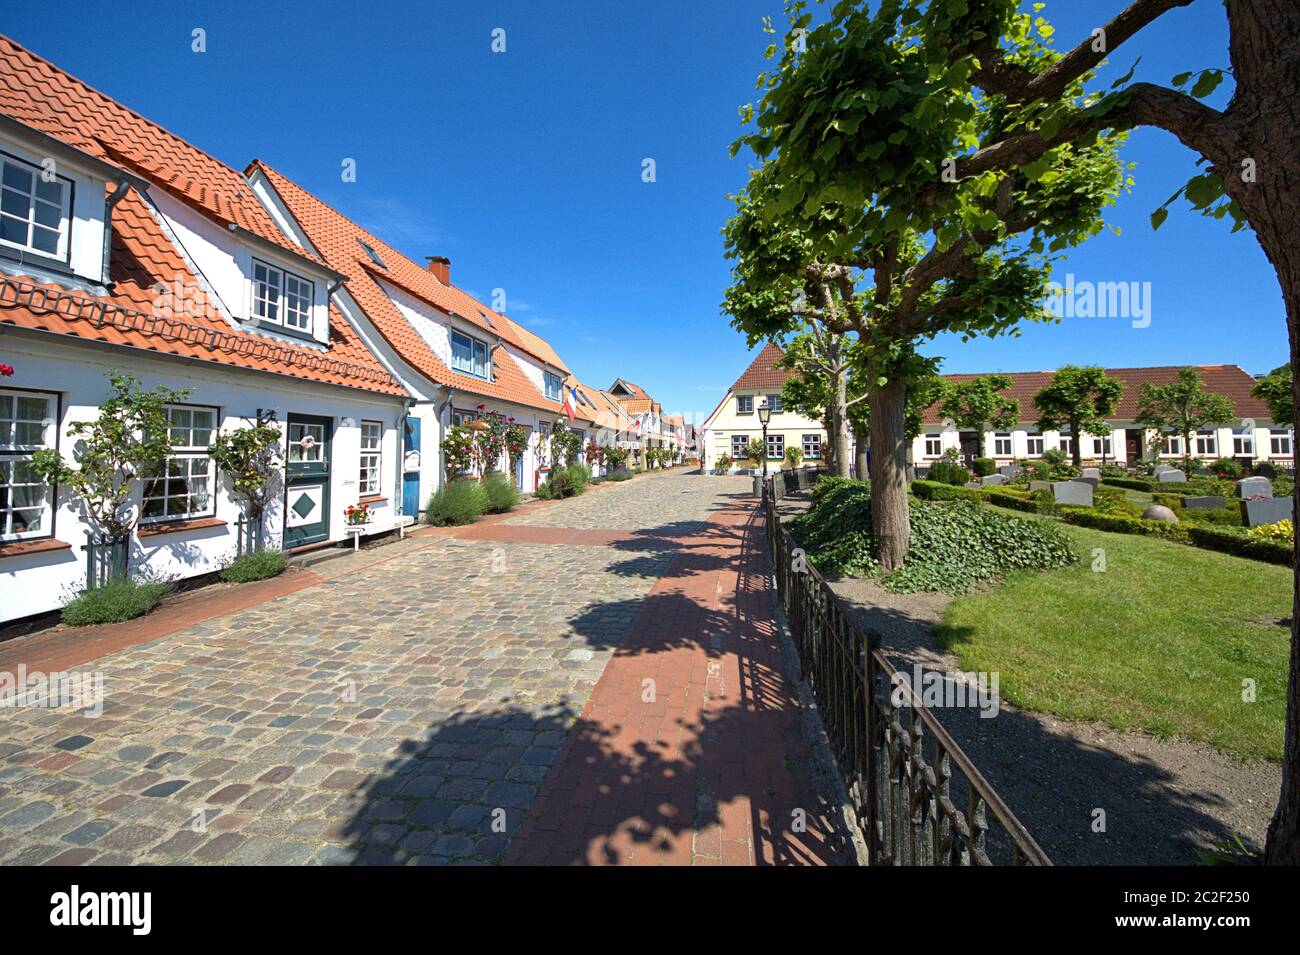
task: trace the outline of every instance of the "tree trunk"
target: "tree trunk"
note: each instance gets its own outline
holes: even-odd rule
[[[850,461],[848,451],[848,439],[847,386],[848,370],[841,366],[834,376],[834,387],[832,393],[832,404],[834,408],[834,433],[830,436],[833,449],[834,469],[832,473],[836,476],[850,478]]]
[[[1075,468],[1082,468],[1081,438],[1080,425],[1078,421],[1071,420],[1071,451],[1072,463]]]
[[[1230,30],[1230,54],[1237,87],[1227,112],[1225,160],[1213,166],[1224,182],[1225,190],[1240,205],[1278,276],[1286,312],[1293,378],[1300,379],[1300,246],[1294,239],[1300,232],[1300,79],[1300,12],[1293,0],[1232,0],[1227,5]],[[1277,865],[1300,865],[1300,637],[1295,610],[1300,601],[1300,574],[1293,577],[1290,663],[1280,799],[1266,837],[1265,862]],[[1300,406],[1299,389],[1293,395],[1293,417]],[[1300,548],[1297,544],[1292,561],[1300,569]],[[1300,502],[1299,486],[1292,505]]]
[[[827,438],[822,450],[823,462],[829,474],[837,474],[834,443],[832,437],[835,431],[835,421],[833,412],[828,407],[822,422],[826,432]]]
[[[877,556],[884,570],[889,571],[900,567],[909,549],[910,525],[907,498],[905,416],[906,382],[901,375],[891,376],[887,385],[872,391],[869,397],[870,439],[871,519],[877,546]]]
[[[864,430],[855,427],[853,434],[855,445],[855,472],[858,480],[866,480],[868,476],[868,460],[869,434]]]

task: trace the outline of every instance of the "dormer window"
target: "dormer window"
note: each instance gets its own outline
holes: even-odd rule
[[[490,378],[490,350],[484,342],[453,330],[451,334],[452,356],[453,369],[462,373],[485,379]]]
[[[311,312],[314,302],[314,288],[313,283],[294,274],[254,259],[253,316],[262,321],[283,325],[288,328],[304,331],[311,331]]]
[[[0,153],[0,240],[3,244],[66,260],[69,253],[70,214],[72,189],[71,182],[61,177],[49,175],[44,169]]]
[[[544,371],[544,377],[545,395],[547,399],[557,402],[561,400],[561,388],[562,384],[561,380],[558,376]]]

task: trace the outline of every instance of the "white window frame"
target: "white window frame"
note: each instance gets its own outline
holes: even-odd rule
[[[806,460],[820,460],[822,456],[822,437],[820,433],[802,434],[802,444],[803,458]]]
[[[1072,456],[1074,444],[1073,446],[1074,436],[1070,433],[1063,432],[1058,434],[1058,449]]]
[[[773,415],[783,413],[782,396],[779,394],[770,394],[766,395],[766,399],[767,405]]]
[[[1164,434],[1161,447],[1161,453],[1170,456],[1182,456],[1182,436],[1175,434]]]
[[[57,419],[61,404],[57,394],[19,389],[0,388],[0,398],[8,398],[12,417],[0,417],[0,486],[6,490],[0,510],[0,540],[4,542],[53,537],[55,488],[40,481],[13,482],[13,472],[16,465],[30,461],[35,451],[45,449],[58,449]],[[39,505],[14,506],[14,491],[15,487],[45,487],[45,493]],[[18,416],[18,405],[21,398],[45,402],[46,417],[39,419]],[[38,526],[18,531],[14,529],[14,511],[39,511]],[[40,443],[17,442],[17,427],[21,425],[40,425]],[[0,401],[0,414],[4,408]]]
[[[1291,456],[1293,452],[1293,431],[1288,429],[1271,428],[1270,433],[1270,456]]]
[[[1199,430],[1196,434],[1195,438],[1196,446],[1196,454],[1199,456],[1218,456],[1218,439],[1217,431],[1211,430]]]
[[[1030,433],[1026,435],[1026,457],[1041,457],[1045,449],[1045,439],[1041,433]]]
[[[741,415],[748,415],[754,413],[754,395],[738,395],[736,398],[736,414]]]
[[[747,442],[747,436],[742,434],[733,434],[731,437],[731,452],[729,456],[735,461],[744,460]]]
[[[942,456],[943,450],[941,433],[928,433],[924,435],[924,456],[927,458],[937,458]]]
[[[1013,441],[1011,432],[994,432],[993,453],[994,457],[1008,457],[1012,456],[1013,450]]]
[[[214,406],[174,404],[165,406],[169,422],[169,436],[173,449],[163,464],[161,475],[143,478],[140,524],[150,524],[201,519],[215,516],[217,492],[215,463],[211,456],[211,445],[220,428],[220,409]],[[172,501],[179,500],[189,503],[196,496],[188,484],[200,475],[207,485],[206,505],[197,511],[187,506],[183,512],[170,510]],[[210,412],[211,426],[205,429],[196,428],[194,418],[195,412]],[[208,444],[198,444],[193,442],[195,430],[208,430]],[[150,502],[159,500],[163,502],[162,513],[148,514]],[[181,494],[173,490],[173,481],[185,488]],[[177,433],[189,438],[189,442],[177,441]],[[196,465],[202,465],[203,474],[196,473]]]
[[[1093,457],[1109,457],[1113,456],[1112,436],[1092,436]]]
[[[42,186],[51,185],[43,167],[0,151],[0,219],[12,222],[23,222],[26,226],[26,237],[22,243],[3,238],[3,228],[0,228],[0,245],[66,263],[70,261],[73,196],[74,182],[66,177],[55,175],[52,183],[60,188],[59,203],[39,194]],[[4,180],[5,173],[10,166],[31,175],[31,185],[26,191],[10,185]],[[58,232],[58,241],[54,252],[39,248],[32,244],[32,236],[37,229],[46,232]],[[37,206],[57,207],[59,214],[58,228],[36,221]],[[4,200],[12,202],[14,197],[25,197],[27,207],[24,218],[10,211],[4,211]]]
[[[561,402],[563,397],[562,393],[563,385],[562,379],[558,375],[543,371],[544,383],[544,393],[546,398],[553,401]]]
[[[257,258],[252,258],[252,300],[250,314],[256,321],[279,325],[290,330],[311,334],[315,302],[315,286],[313,282],[283,268]],[[264,273],[265,278],[259,277],[259,270]],[[276,293],[273,298],[269,293],[272,289]],[[276,315],[268,314],[272,308]],[[298,303],[291,306],[291,299]],[[301,304],[305,298],[305,307]]]
[[[360,497],[380,496],[381,478],[382,447],[384,428],[382,421],[363,419],[360,424],[360,447],[358,487]]]
[[[491,380],[492,358],[491,349],[486,342],[455,329],[450,329],[449,334],[451,349],[451,362],[452,370],[458,373],[485,380]],[[469,367],[460,364],[456,355],[457,337],[469,344]]]
[[[1233,456],[1254,456],[1254,433],[1252,429],[1243,429],[1233,432]]]
[[[768,433],[766,451],[768,460],[783,460],[785,452],[784,441],[784,433]]]

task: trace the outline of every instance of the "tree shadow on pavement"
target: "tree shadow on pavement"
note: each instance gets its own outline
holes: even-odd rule
[[[651,864],[705,860],[718,864],[828,864],[840,848],[829,807],[815,795],[812,769],[791,756],[802,751],[780,711],[729,706],[703,715],[699,722],[671,722],[653,739],[624,724],[602,725],[577,715],[567,702],[547,706],[455,714],[431,726],[422,739],[403,742],[399,755],[350,793],[351,813],[340,834],[346,842],[323,860],[362,865],[425,864]],[[726,782],[742,779],[741,788]]]

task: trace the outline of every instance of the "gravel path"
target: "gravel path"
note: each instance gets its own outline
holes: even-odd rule
[[[1157,865],[1196,864],[1198,849],[1214,848],[1238,833],[1249,846],[1261,849],[1280,786],[1281,772],[1278,763],[1243,760],[1199,743],[1179,738],[1158,739],[1142,733],[1122,732],[1102,723],[1065,721],[1052,716],[1018,709],[1002,701],[997,718],[981,719],[975,709],[943,710],[940,719],[1056,864]],[[960,669],[956,657],[942,649],[929,631],[953,598],[939,594],[895,594],[868,579],[848,578],[831,583],[857,623],[880,634],[883,647],[897,666],[910,670],[914,664],[948,673]],[[1104,810],[1105,832],[1093,831],[1097,809]],[[787,513],[800,509],[799,501],[782,502]]]

